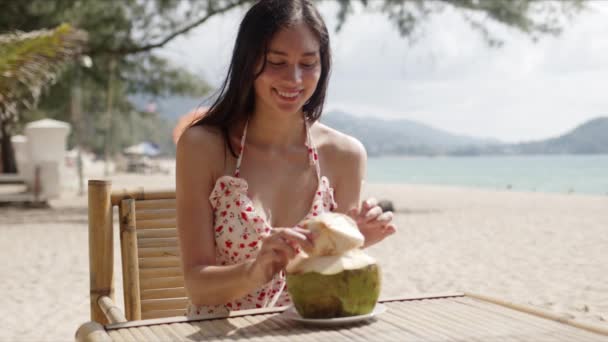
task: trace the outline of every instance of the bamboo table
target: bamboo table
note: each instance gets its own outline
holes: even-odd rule
[[[230,316],[200,320],[191,320],[181,317],[135,321],[102,326],[94,321],[80,327],[76,335],[77,341],[160,341],[243,340],[272,341],[388,341],[608,341],[608,328],[584,324],[550,313],[481,296],[469,294],[447,294],[441,295],[386,299],[380,301],[387,307],[387,311],[368,321],[333,327],[322,327],[307,325],[291,320],[283,313],[285,307],[232,312]]]

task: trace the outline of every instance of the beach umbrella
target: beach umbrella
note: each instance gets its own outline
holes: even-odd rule
[[[158,145],[154,143],[146,141],[129,147],[125,148],[123,152],[129,155],[139,155],[152,157],[156,156],[160,154],[160,149]]]
[[[207,112],[208,108],[206,107],[199,107],[195,109],[184,115],[179,118],[177,123],[173,131],[173,140],[176,145],[179,139],[179,138],[184,131],[193,123],[200,119]]]

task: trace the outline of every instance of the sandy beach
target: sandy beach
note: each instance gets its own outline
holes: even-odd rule
[[[394,201],[399,232],[380,245],[371,248],[370,253],[380,261],[384,274],[383,296],[458,291],[486,294],[518,303],[531,305],[597,324],[608,324],[608,263],[606,259],[608,248],[608,196],[563,195],[415,185],[366,184],[365,195]],[[51,202],[51,208],[36,209],[11,206],[0,206],[0,257],[5,261],[0,264],[3,294],[0,298],[0,341],[71,341],[79,325],[89,319],[89,282],[86,197],[77,197],[73,183],[61,198]],[[120,174],[111,176],[114,186],[173,187],[173,175],[133,175]],[[115,257],[117,294],[122,292],[119,258]],[[89,178],[102,178],[101,174],[89,173]]]

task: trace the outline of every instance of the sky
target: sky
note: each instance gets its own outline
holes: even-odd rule
[[[325,111],[342,110],[357,115],[381,118],[414,120],[456,134],[499,139],[507,143],[544,139],[562,134],[591,118],[608,115],[608,1],[598,0],[589,2],[587,9],[564,25],[564,32],[558,37],[544,36],[536,43],[520,32],[493,24],[488,27],[505,42],[502,48],[490,48],[479,33],[471,28],[458,11],[448,10],[424,24],[418,39],[413,43],[402,37],[385,16],[367,12],[360,8],[348,20],[340,32],[335,32],[335,5],[322,4],[320,10],[331,33],[333,64]],[[240,9],[212,19],[183,37],[178,37],[159,52],[174,63],[197,73],[216,87],[225,77],[238,27],[246,9]]]

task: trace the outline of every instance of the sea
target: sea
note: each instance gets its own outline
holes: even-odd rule
[[[500,190],[557,193],[571,193],[608,196],[608,155],[536,155],[532,156],[486,156],[460,157],[448,156],[426,157],[404,157],[398,156],[372,157],[368,158],[367,183],[393,183],[461,186]]]

